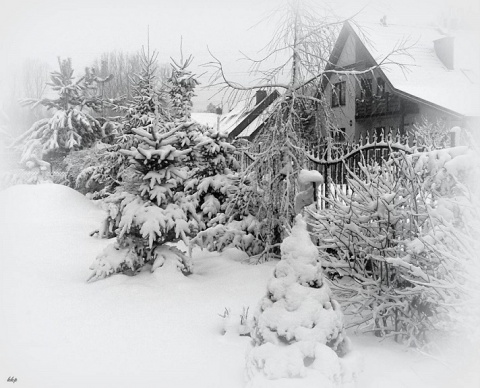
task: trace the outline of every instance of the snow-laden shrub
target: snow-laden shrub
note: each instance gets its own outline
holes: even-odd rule
[[[249,307],[243,307],[241,311],[236,311],[232,312],[231,308],[226,308],[222,314],[217,314],[223,319],[222,326],[222,335],[239,336],[250,336],[253,326],[253,321],[249,315]]]
[[[424,117],[423,117],[420,123],[415,123],[411,131],[411,135],[416,141],[419,146],[425,146],[431,149],[445,148],[451,146],[451,142],[450,129],[445,121],[439,120],[433,122]]]
[[[253,171],[247,174],[241,173],[229,177],[230,186],[227,191],[228,195],[220,213],[208,223],[206,230],[199,233],[192,243],[212,251],[222,251],[229,248],[237,248],[247,253],[253,263],[261,261],[265,256],[266,252],[270,252],[281,244],[269,245],[271,241],[267,235],[270,233],[268,229],[271,222],[267,215],[273,211],[267,209],[274,204],[269,202],[259,185],[257,174]],[[293,207],[297,213],[306,205],[312,203],[314,199],[312,183],[318,183],[323,181],[321,174],[316,171],[300,170],[297,175],[290,171],[291,176],[296,176],[298,181],[298,191],[293,201]]]
[[[250,386],[260,386],[267,379],[300,378],[312,375],[321,376],[331,384],[340,386],[344,381],[348,381],[353,377],[347,370],[345,357],[350,350],[349,340],[346,335],[343,316],[339,303],[333,299],[330,289],[324,278],[317,248],[312,242],[304,219],[299,215],[288,237],[281,244],[281,259],[274,271],[274,276],[268,283],[266,296],[261,300],[251,335],[254,341],[254,346],[247,355],[246,371]]]
[[[100,165],[100,161],[101,155],[105,152],[103,143],[98,143],[90,148],[82,150],[70,152],[62,161],[62,166],[66,173],[67,181],[67,186],[74,188],[83,194],[91,193],[100,191],[103,187],[94,172],[96,167]]]
[[[265,250],[266,241],[262,232],[266,226],[265,219],[261,218],[260,204],[259,201],[261,197],[258,186],[256,185],[254,175],[249,179],[241,179],[238,173],[228,177],[227,197],[219,212],[210,220],[205,231],[201,231],[190,243],[195,244],[212,251],[222,251],[229,248],[238,248],[254,258]]]
[[[335,193],[335,200],[327,199],[329,208],[319,211],[312,211],[315,232],[319,239],[324,265],[334,278],[335,290],[348,307],[346,311],[354,316],[353,325],[359,325],[380,335],[394,336],[409,344],[419,346],[428,341],[429,334],[438,330],[451,330],[456,318],[456,309],[465,302],[473,275],[478,267],[479,235],[479,208],[475,206],[478,187],[474,177],[479,168],[478,156],[466,146],[407,155],[402,153],[393,155],[383,165],[361,166],[361,174],[349,173],[348,181],[352,190],[347,193],[341,190]]]

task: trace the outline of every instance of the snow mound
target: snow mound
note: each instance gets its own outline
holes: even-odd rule
[[[254,266],[241,264],[240,252],[232,250],[218,255],[195,249],[195,273],[189,277],[170,276],[168,271],[143,272],[136,276],[117,275],[96,283],[85,283],[92,258],[108,244],[108,240],[89,237],[92,223],[96,225],[104,218],[87,199],[66,187],[54,185],[12,187],[0,193],[0,262],[2,269],[0,277],[0,375],[5,377],[4,386],[12,386],[6,381],[9,375],[19,379],[12,387],[47,387],[56,388],[113,387],[117,388],[150,387],[244,388],[245,351],[249,346],[250,338],[239,334],[240,316],[248,306],[252,306],[265,294],[265,285],[272,275],[274,263],[270,262]],[[330,349],[301,344],[293,346],[293,355],[281,355],[294,363],[288,370],[306,374],[301,378],[268,379],[253,369],[255,376],[249,387],[322,388],[335,386],[333,380],[340,363],[344,388],[349,386],[347,375],[356,381],[356,387],[422,388],[479,387],[479,347],[467,335],[468,346],[461,348],[462,342],[454,343],[461,349],[443,362],[445,346],[439,346],[438,360],[401,347],[386,338],[380,342],[373,336],[351,336],[354,346],[360,352],[365,370],[356,378],[357,363],[354,352],[335,360]],[[227,328],[233,331],[232,335],[221,335],[221,319],[218,315],[226,308],[230,309],[232,318]],[[304,369],[295,357],[302,354],[303,349],[316,352],[315,364],[324,364],[322,371],[312,368],[313,360],[305,358]],[[266,359],[282,347],[270,345],[258,353]],[[279,373],[273,365],[270,374]],[[156,280],[157,275],[165,276],[161,281]],[[20,209],[25,218],[18,217]],[[92,219],[85,218],[92,211]]]
[[[72,220],[91,216],[95,217],[101,212],[92,202],[83,195],[76,191],[63,185],[51,184],[42,184],[40,185],[18,185],[12,186],[0,192],[0,210],[1,218],[10,222],[23,222],[27,220],[34,223],[42,223],[42,225],[57,224],[61,221]]]

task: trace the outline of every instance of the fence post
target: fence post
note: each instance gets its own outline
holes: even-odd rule
[[[329,178],[330,176],[330,167],[329,165],[325,165],[324,171],[325,171],[324,177],[325,191],[325,199],[326,199],[325,203],[325,207],[326,209],[329,208],[329,204],[328,200],[330,196]]]

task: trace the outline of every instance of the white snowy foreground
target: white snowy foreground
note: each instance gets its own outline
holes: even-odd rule
[[[254,266],[241,264],[244,254],[233,250],[220,254],[196,251],[194,257],[195,273],[188,277],[160,270],[153,273],[146,271],[134,277],[119,275],[88,284],[89,265],[109,242],[89,236],[90,232],[97,229],[102,218],[102,211],[80,194],[63,186],[46,184],[35,186],[16,186],[0,192],[0,258],[1,262],[0,327],[0,387],[183,387],[244,387],[245,355],[250,345],[250,337],[236,335],[234,324],[224,336],[224,321],[219,315],[229,308],[235,318],[248,306],[251,314],[264,294],[275,263],[268,263]],[[464,344],[439,346],[438,356],[432,357],[373,336],[350,334],[354,349],[360,356],[364,368],[358,377],[357,387],[398,388],[480,387],[479,351],[467,337]],[[277,381],[278,386],[289,387],[289,381]],[[295,387],[304,386],[296,378]]]

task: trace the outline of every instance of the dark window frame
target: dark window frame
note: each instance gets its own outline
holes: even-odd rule
[[[379,97],[384,97],[384,96],[386,92],[385,86],[386,84],[384,79],[380,77],[378,77],[377,80],[377,84],[376,95]]]
[[[345,106],[346,104],[346,81],[341,81],[334,84],[332,90],[332,94],[331,105],[332,107]]]
[[[334,141],[338,143],[342,143],[346,142],[346,128],[338,128],[338,130],[335,134],[334,137]]]
[[[363,78],[360,80],[361,94],[361,98],[362,100],[371,99],[373,94],[373,90],[372,79],[370,78]]]

